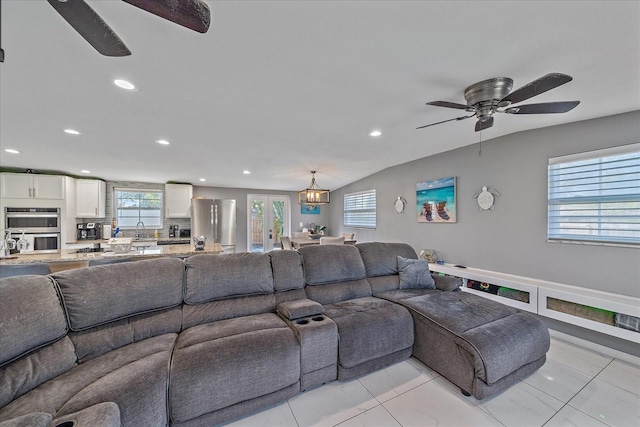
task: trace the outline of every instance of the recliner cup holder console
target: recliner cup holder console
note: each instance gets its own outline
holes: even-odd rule
[[[315,316],[317,317],[313,317],[312,320],[317,322],[322,321],[323,321],[326,319],[322,316]]]
[[[309,323],[309,320],[305,319],[299,319],[301,320],[296,320],[296,322],[295,323],[299,325],[304,325]]]
[[[77,424],[76,423],[75,421],[65,421],[65,422],[58,424],[57,424],[53,427],[73,427]]]

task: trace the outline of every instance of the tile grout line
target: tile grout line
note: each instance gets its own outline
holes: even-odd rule
[[[568,404],[592,382],[596,379],[597,375],[603,372],[615,359],[614,358],[606,364],[603,368],[594,375],[591,378],[586,384],[575,393],[573,395],[558,411],[544,423],[541,427],[543,427],[554,417],[563,409],[567,406],[605,425],[610,426],[610,424],[602,422],[602,421],[584,412],[579,409]],[[540,391],[546,394],[548,394],[541,390]],[[567,365],[562,364],[566,367]]]

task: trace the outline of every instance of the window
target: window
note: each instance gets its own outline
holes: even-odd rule
[[[608,244],[640,246],[640,144],[631,144],[624,146],[549,159],[548,172],[548,241],[591,242]]]
[[[162,228],[162,216],[163,210],[162,206],[163,194],[161,190],[133,189],[120,189],[116,188],[114,192],[115,202],[115,214],[119,228],[135,228],[137,223],[141,220],[144,224],[145,228]]]
[[[344,227],[365,228],[376,229],[376,189],[346,194],[344,196]]]

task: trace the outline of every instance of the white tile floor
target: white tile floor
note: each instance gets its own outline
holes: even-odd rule
[[[558,427],[566,426],[593,427],[613,426],[628,427],[640,427],[640,367],[552,337],[546,364],[533,375],[498,395],[481,401],[462,395],[457,387],[413,358],[350,382],[334,382],[298,395],[279,405],[229,424],[234,427],[257,426],[305,427],[310,426],[377,427],[439,426],[443,427],[508,426],[520,427],[533,426]]]

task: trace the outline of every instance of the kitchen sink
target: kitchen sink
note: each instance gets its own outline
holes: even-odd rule
[[[156,238],[135,238],[133,239],[132,240],[132,247],[144,247],[157,246],[158,242]]]

